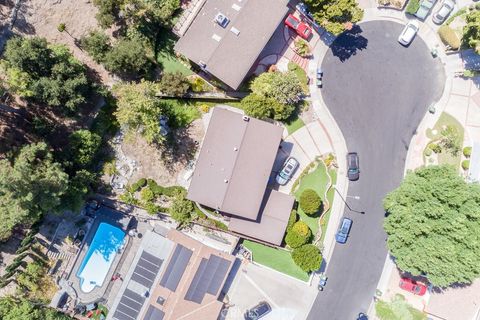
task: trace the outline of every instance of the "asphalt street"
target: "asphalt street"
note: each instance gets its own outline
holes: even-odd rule
[[[406,155],[411,138],[430,104],[441,97],[445,81],[443,66],[439,60],[431,57],[429,49],[422,39],[417,36],[409,47],[403,47],[396,41],[404,25],[387,21],[373,21],[360,24],[351,31],[337,38],[321,64],[324,74],[322,94],[324,101],[338,124],[345,138],[349,152],[358,152],[360,160],[360,180],[349,183],[348,194],[343,196],[353,210],[366,211],[363,215],[346,209],[344,215],[353,219],[351,232],[346,245],[336,244],[332,258],[327,267],[328,281],[324,291],[319,293],[307,319],[318,320],[344,320],[355,319],[359,312],[365,312],[371,303],[387,255],[386,238],[382,225],[385,213],[382,206],[384,196],[400,184],[403,175]]]

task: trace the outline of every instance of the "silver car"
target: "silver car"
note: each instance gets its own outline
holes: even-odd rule
[[[411,43],[419,29],[419,24],[417,21],[413,20],[409,21],[403,30],[398,39],[399,43],[405,46],[407,46]]]
[[[439,9],[434,13],[432,17],[432,21],[437,24],[442,24],[450,14],[453,10],[455,5],[455,2],[451,0],[444,0],[441,5]]]
[[[277,183],[281,185],[285,185],[293,175],[295,171],[298,167],[299,166],[299,162],[294,158],[293,157],[289,157],[285,162],[281,170],[276,177],[276,179]]]

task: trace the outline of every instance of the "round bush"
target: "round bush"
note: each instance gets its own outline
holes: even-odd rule
[[[320,268],[322,260],[322,256],[318,248],[311,244],[307,244],[293,250],[292,254],[292,258],[299,267],[306,272],[310,272],[318,270]]]
[[[463,169],[464,171],[465,169],[465,171],[469,169],[470,160],[465,160],[463,161],[462,161],[461,165]]]
[[[286,243],[289,247],[294,249],[300,247],[305,244],[307,243],[308,239],[304,236],[303,236],[298,233],[293,231],[293,230],[289,232],[288,232],[285,238],[285,241]]]
[[[297,233],[302,236],[305,237],[309,238],[311,235],[312,234],[310,229],[306,223],[302,221],[299,221],[295,223],[292,228],[292,231]]]
[[[442,149],[440,145],[437,144],[432,142],[433,143],[431,143],[426,147],[432,150],[434,152],[438,154],[439,153],[441,153]]]
[[[301,194],[299,203],[300,207],[306,214],[311,215],[315,214],[319,209],[321,204],[321,200],[317,193],[312,189],[306,189]]]
[[[429,156],[431,156],[433,152],[432,149],[431,150],[428,146],[424,151],[424,155],[428,157]]]
[[[286,229],[288,233],[290,231],[297,220],[298,219],[297,212],[294,208],[291,212]]]
[[[466,158],[470,158],[472,151],[472,147],[466,147],[464,148],[463,149],[463,154]]]

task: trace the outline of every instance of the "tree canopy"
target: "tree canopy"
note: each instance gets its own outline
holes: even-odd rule
[[[475,10],[466,15],[466,19],[467,25],[464,27],[462,41],[469,47],[475,49],[476,53],[480,55],[480,10]]]
[[[87,79],[85,66],[75,59],[66,46],[62,45],[49,45],[45,39],[37,37],[29,38],[14,37],[7,42],[4,55],[6,69],[7,79],[10,89],[21,96],[28,98],[30,97],[39,102],[54,107],[64,107],[70,111],[76,111],[80,105],[86,102],[87,95],[89,94],[90,85]]]
[[[112,47],[110,51],[106,52],[103,62],[106,69],[112,72],[122,75],[145,75],[150,70],[152,63],[146,55],[143,42],[137,37],[133,37],[132,39],[127,38],[121,39]]]
[[[315,245],[310,244],[306,244],[302,246],[293,250],[291,255],[294,261],[300,268],[306,272],[310,272],[318,270],[320,268],[322,261],[322,256],[319,250]]]
[[[316,21],[329,32],[335,35],[338,35],[345,30],[350,23],[355,23],[361,20],[363,16],[363,11],[355,0],[305,0],[305,2],[310,9]]]
[[[12,297],[9,296],[5,297],[0,297],[0,318],[4,320],[65,320],[74,319],[70,317],[53,309],[45,307],[35,304],[31,301],[23,299],[19,299]]]
[[[12,229],[15,225],[23,223],[32,223],[38,219],[41,214],[59,209],[61,196],[66,192],[68,185],[68,176],[63,171],[59,163],[54,162],[52,155],[49,151],[45,143],[38,143],[24,146],[18,155],[11,162],[8,160],[0,160],[0,239],[5,239],[9,237]]]
[[[95,62],[100,63],[104,61],[106,53],[110,51],[111,47],[109,38],[104,32],[95,30],[90,32],[85,36],[80,39],[80,43],[81,47],[91,55]]]
[[[388,214],[383,225],[388,235],[387,244],[399,268],[415,276],[425,274],[432,284],[439,287],[445,287],[455,283],[470,283],[480,275],[480,215],[480,184],[467,184],[452,166],[431,166],[408,173],[401,185],[384,199],[384,206]]]
[[[188,90],[190,88],[190,84],[187,78],[181,72],[169,73],[168,72],[163,74],[161,80],[159,84],[159,89],[163,94],[173,96],[181,96],[185,94]]]
[[[157,85],[153,82],[143,81],[137,84],[133,83],[124,83],[114,87],[114,93],[117,97],[117,109],[115,115],[120,125],[126,128],[130,131],[136,131],[140,130],[146,141],[150,143],[163,141],[163,137],[160,132],[161,128],[159,120],[160,116],[164,113],[164,107],[162,101],[155,96]]]

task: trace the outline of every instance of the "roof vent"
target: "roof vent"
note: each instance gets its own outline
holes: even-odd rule
[[[250,117],[246,116],[245,114],[242,118],[244,122],[245,120],[247,123],[250,119]]]
[[[220,11],[215,17],[215,19],[214,19],[217,24],[224,28],[227,26],[230,20],[222,13]]]
[[[227,183],[228,183],[228,179],[224,179],[224,182]]]
[[[239,35],[240,31],[234,27],[233,27],[229,30],[237,36]]]
[[[235,146],[233,150],[235,151],[238,151],[238,148],[236,147]]]

